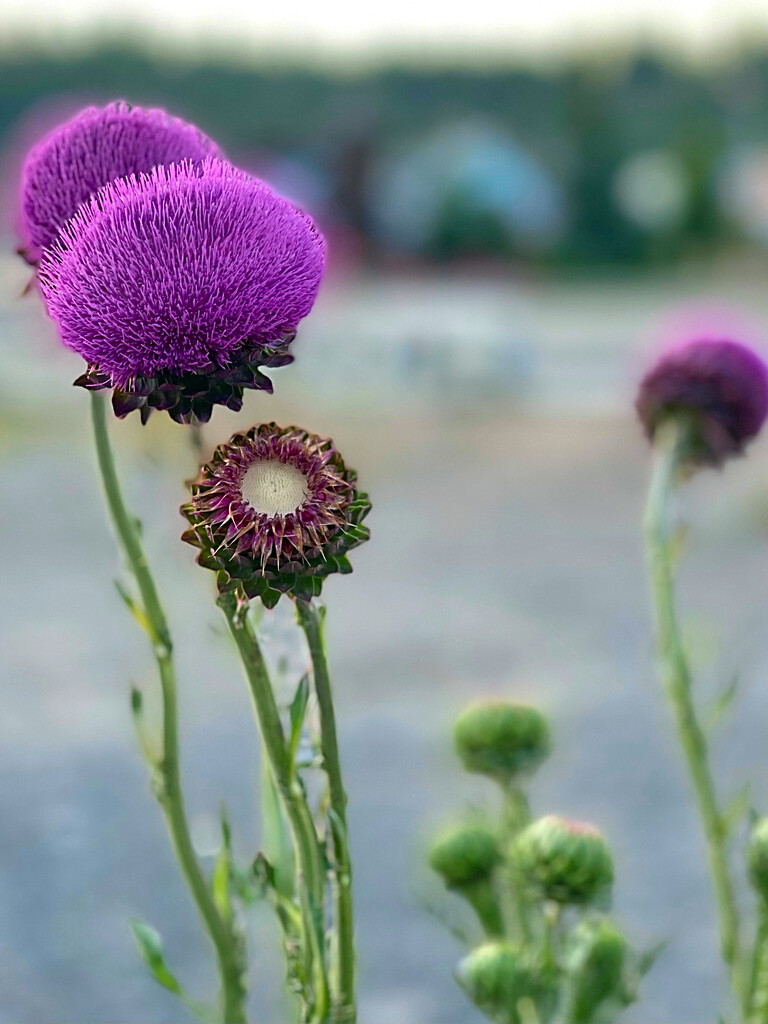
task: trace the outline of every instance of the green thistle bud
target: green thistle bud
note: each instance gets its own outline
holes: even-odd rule
[[[768,818],[764,817],[756,822],[751,832],[746,851],[747,866],[751,884],[764,899],[768,900]]]
[[[429,861],[431,868],[442,877],[448,888],[460,888],[466,884],[489,879],[494,869],[501,859],[496,836],[487,828],[479,824],[458,826],[445,833],[435,841],[430,851]]]
[[[568,1011],[565,1018],[572,1024],[585,1024],[593,1020],[599,1007],[608,1000],[626,1002],[626,996],[623,990],[623,974],[628,948],[626,940],[608,919],[581,921],[571,936],[571,953],[568,966],[571,979]]]
[[[483,1013],[500,1024],[518,1024],[521,1020],[521,1002],[525,1006],[525,1002],[536,1004],[542,996],[544,987],[538,970],[528,962],[518,949],[506,942],[496,941],[483,944],[472,951],[459,965],[457,972],[457,980],[468,996]]]
[[[592,827],[550,815],[533,822],[516,837],[510,848],[510,865],[514,873],[519,875],[545,898],[564,904],[586,904],[607,895],[613,880],[613,867],[611,854],[602,835]]]
[[[482,824],[466,824],[455,827],[438,838],[430,849],[429,862],[433,870],[441,876],[447,888],[461,895],[472,905],[486,933],[490,936],[503,935],[503,922],[498,897],[492,882],[493,872],[502,859],[496,835]]]
[[[550,750],[549,729],[545,718],[535,708],[511,702],[488,702],[471,705],[461,713],[454,726],[454,739],[457,752],[467,771],[488,775],[505,785],[518,775],[534,771],[548,755]]]

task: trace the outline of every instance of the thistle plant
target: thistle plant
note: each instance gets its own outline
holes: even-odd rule
[[[721,957],[729,973],[731,991],[745,1020],[765,1020],[767,1007],[762,992],[766,939],[765,912],[761,884],[760,829],[755,830],[750,848],[750,870],[758,897],[758,928],[752,957],[746,952],[729,847],[736,818],[723,805],[714,777],[707,736],[696,697],[695,682],[681,634],[675,589],[676,550],[673,505],[678,487],[695,473],[708,467],[719,468],[730,458],[741,455],[762,427],[768,412],[768,372],[761,358],[749,348],[732,340],[703,338],[693,340],[664,354],[641,381],[636,403],[637,412],[654,452],[654,464],[645,515],[645,531],[658,667],[689,776],[703,832],[716,907]]]
[[[494,811],[455,823],[435,839],[429,853],[430,865],[450,891],[463,899],[472,909],[475,921],[474,936],[467,939],[470,949],[457,968],[456,979],[471,1001],[491,1020],[506,1024],[551,1024],[556,1021],[572,1024],[614,1021],[636,997],[639,982],[652,965],[657,950],[636,954],[607,915],[613,879],[613,860],[605,838],[593,827],[551,815],[531,820],[524,781],[544,762],[552,746],[545,716],[532,707],[511,702],[495,701],[471,705],[460,714],[454,726],[455,750],[467,771],[484,775],[501,786],[502,804]]]
[[[347,469],[333,442],[296,427],[282,428],[266,423],[219,446],[191,486],[192,499],[182,510],[192,526],[183,538],[199,549],[198,563],[216,573],[220,607],[239,652],[252,697],[264,749],[291,834],[295,854],[299,917],[282,917],[290,983],[300,995],[304,1019],[349,1021],[355,1018],[354,965],[355,958],[351,894],[351,871],[346,822],[346,796],[342,780],[335,716],[323,636],[324,609],[314,602],[327,575],[352,571],[346,554],[369,537],[362,521],[371,508],[366,495],[356,489],[356,473]],[[296,756],[298,735],[307,703],[306,680],[301,681],[291,708],[290,739],[286,737],[256,633],[249,618],[250,601],[257,599],[269,609],[283,596],[295,602],[297,619],[307,641],[320,720],[319,760],[327,778],[327,794],[316,815],[312,813]],[[326,863],[330,877],[333,904],[329,939],[330,963],[326,956]],[[276,901],[280,895],[268,876],[267,882]]]
[[[323,628],[324,609],[317,601],[325,576],[352,571],[347,554],[369,536],[362,522],[371,506],[331,441],[295,427],[260,426],[220,447],[192,485],[184,539],[199,548],[199,563],[216,571],[218,600],[243,663],[259,727],[267,772],[264,793],[276,799],[278,827],[287,822],[294,853],[273,864],[262,851],[245,867],[233,858],[230,821],[222,817],[222,845],[209,872],[192,847],[179,767],[178,692],[169,623],[143,545],[140,525],[125,504],[109,438],[107,392],[118,419],[138,409],[143,424],[154,410],[193,427],[208,420],[216,404],[239,410],[245,389],[272,391],[262,368],[287,365],[298,322],[311,311],[324,269],[326,243],[310,218],[258,181],[224,161],[215,143],[193,127],[164,113],[117,102],[100,109],[90,108],[46,136],[28,155],[21,183],[22,255],[35,267],[43,298],[63,344],[84,358],[87,370],[74,383],[89,390],[97,461],[109,516],[133,586],[118,585],[121,596],[148,638],[157,667],[162,699],[161,741],[157,746],[145,717],[142,692],[132,690],[131,709],[155,795],[164,814],[178,863],[217,960],[220,990],[213,1009],[190,997],[166,964],[159,936],[150,926],[133,922],[139,949],[157,981],[206,1020],[245,1022],[248,962],[243,916],[254,899],[267,898],[283,930],[288,979],[304,1021],[355,1020],[355,960],[346,805]],[[254,601],[271,608],[281,596],[294,602],[312,668],[300,681],[286,717],[279,706],[250,612]],[[300,762],[300,741],[314,690],[320,733],[312,765]],[[326,785],[313,803],[301,773],[307,766],[320,768]]]

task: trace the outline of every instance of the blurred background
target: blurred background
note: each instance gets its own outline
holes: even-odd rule
[[[636,380],[653,346],[688,329],[729,329],[761,344],[768,331],[768,15],[763,0],[630,0],[541,0],[535,5],[448,5],[398,0],[375,10],[300,2],[268,10],[237,0],[175,2],[0,0],[0,347],[1,564],[0,623],[0,1022],[175,1021],[180,1008],[145,975],[126,923],[138,916],[162,931],[169,965],[201,996],[213,985],[210,959],[177,872],[129,725],[128,684],[154,686],[148,654],[111,585],[120,568],[100,504],[91,458],[86,394],[69,386],[81,363],[59,347],[23,264],[13,255],[18,162],[32,138],[81,106],[118,97],[165,106],[215,136],[229,156],[314,213],[330,240],[331,262],[316,308],[300,329],[295,366],[276,373],[275,397],[250,396],[241,415],[219,409],[204,434],[208,448],[261,418],[296,423],[332,435],[373,496],[372,542],[354,553],[355,574],[327,583],[328,629],[349,795],[359,935],[361,1018],[377,1024],[447,1024],[478,1019],[450,976],[462,950],[437,918],[461,914],[424,869],[424,847],[435,828],[468,806],[493,806],[494,792],[461,774],[449,744],[452,718],[468,700],[491,693],[535,702],[551,716],[556,751],[532,785],[534,808],[592,821],[607,833],[617,855],[616,915],[639,947],[670,941],[630,1019],[681,1022],[713,1018],[720,974],[701,844],[653,670],[638,524],[649,459],[630,407]],[[195,470],[186,432],[155,416],[147,427],[115,422],[113,436],[170,612],[179,652],[184,773],[198,848],[212,851],[219,800],[227,801],[243,857],[256,849],[257,756],[247,695],[211,604],[211,581],[179,542],[182,480]],[[726,798],[752,777],[752,801],[765,812],[768,721],[768,444],[759,441],[740,464],[695,482],[685,499],[693,543],[681,580],[704,702],[740,676],[739,706],[721,727],[713,749]],[[253,1013],[258,1020],[284,1020],[275,937],[266,911],[254,914]],[[290,616],[284,608],[264,622],[274,657],[291,641]]]

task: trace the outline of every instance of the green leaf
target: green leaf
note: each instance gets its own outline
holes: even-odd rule
[[[722,823],[723,831],[726,836],[730,835],[742,820],[746,818],[749,813],[751,807],[750,794],[750,784],[746,783],[734,796],[726,805],[722,813]]]
[[[644,977],[651,970],[661,953],[665,950],[670,941],[665,939],[659,942],[655,945],[637,955],[635,964],[637,972],[640,978]]]
[[[290,722],[289,755],[291,770],[293,771],[309,698],[310,688],[309,676],[305,674],[301,678],[290,706]]]
[[[232,920],[232,908],[230,896],[230,886],[232,862],[231,855],[231,831],[225,808],[222,804],[220,818],[222,837],[222,844],[216,856],[211,877],[211,891],[218,910],[223,919],[228,922]]]
[[[143,609],[117,578],[114,582],[115,587],[119,595],[135,620],[146,633],[151,634],[151,629],[150,624]]]
[[[164,988],[183,998],[183,994],[180,984],[165,964],[162,948],[162,941],[158,932],[150,926],[132,918],[130,924],[140,955],[149,968],[156,981]]]
[[[707,718],[705,725],[706,731],[711,731],[719,722],[723,715],[730,707],[738,690],[739,680],[738,676],[734,675],[732,681],[715,702]]]
[[[141,691],[137,687],[133,686],[131,688],[131,710],[132,714],[136,719],[140,719],[143,711],[143,697]]]
[[[260,797],[264,846],[268,860],[274,866],[276,890],[286,897],[292,897],[294,890],[294,868],[292,847],[284,815],[266,755],[262,754],[262,761],[260,777]]]

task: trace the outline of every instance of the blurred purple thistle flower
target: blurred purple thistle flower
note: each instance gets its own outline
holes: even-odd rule
[[[281,428],[272,423],[254,427],[246,434],[237,434],[219,447],[191,485],[192,500],[181,509],[191,525],[182,538],[200,549],[198,563],[217,572],[220,590],[237,590],[247,598],[259,597],[271,608],[283,593],[306,599],[319,595],[323,579],[333,572],[347,573],[353,571],[346,553],[369,538],[369,530],[360,524],[371,509],[366,495],[356,490],[356,473],[346,467],[332,441],[296,427]]]
[[[144,109],[122,101],[115,101],[101,108],[89,107],[48,133],[29,152],[23,164],[20,195],[20,228],[22,236],[21,254],[32,264],[38,263],[44,250],[50,246],[81,204],[110,182],[129,175],[149,172],[155,167],[185,160],[196,161],[219,155],[218,146],[194,126],[159,109]]]
[[[653,442],[657,428],[673,416],[684,421],[688,430],[686,461],[691,465],[719,466],[728,458],[741,454],[749,441],[759,433],[768,413],[768,370],[762,358],[752,349],[734,341],[701,339],[671,349],[649,370],[641,382],[636,401],[636,409],[649,440]]]
[[[299,321],[311,311],[324,269],[326,243],[311,219],[259,181],[221,161],[207,159],[200,165],[184,163],[111,183],[80,209],[42,259],[39,273],[44,299],[65,344],[88,361],[88,372],[75,383],[92,388],[114,388],[113,405],[119,417],[139,408],[144,421],[152,409],[165,409],[178,422],[207,421],[215,403],[239,410],[245,387],[271,391],[271,382],[258,367],[284,365],[293,360],[288,351]]]

